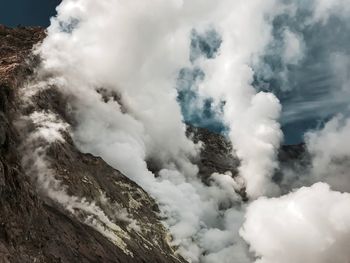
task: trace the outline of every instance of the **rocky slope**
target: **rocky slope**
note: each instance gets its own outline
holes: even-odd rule
[[[167,242],[168,234],[159,219],[157,204],[140,187],[109,166],[101,159],[88,154],[82,154],[76,149],[68,132],[62,131],[65,140],[48,144],[42,138],[30,136],[46,127],[27,116],[41,117],[37,113],[52,113],[68,121],[65,109],[65,99],[53,89],[47,89],[35,95],[34,102],[23,106],[21,89],[32,73],[31,66],[36,60],[32,58],[29,62],[32,46],[40,41],[45,35],[41,28],[21,28],[11,29],[0,26],[0,108],[1,112],[0,133],[0,262],[185,262],[180,256],[176,255]],[[55,192],[55,183],[63,185],[65,190]],[[45,163],[50,163],[49,167],[40,166],[40,158],[45,158]],[[46,183],[48,189],[38,187],[38,181]],[[40,154],[45,150],[45,156]]]
[[[108,165],[100,158],[81,153],[74,145],[69,129],[64,123],[74,125],[74,119],[70,116],[66,98],[53,87],[47,87],[36,93],[28,104],[25,99],[25,89],[29,84],[37,59],[31,55],[32,47],[46,36],[41,28],[22,28],[10,29],[0,25],[0,262],[164,262],[185,262],[168,243],[170,236],[160,221],[158,205],[145,191],[121,173]],[[195,142],[203,141],[203,150],[197,163],[202,180],[209,184],[211,174],[215,172],[222,173],[229,171],[235,176],[239,162],[231,153],[232,147],[224,137],[200,128],[189,127],[188,134]],[[294,164],[305,152],[303,146],[282,147],[279,158],[284,166],[294,170]],[[46,136],[48,121],[55,121],[58,139],[50,143]],[[282,181],[282,170],[275,175],[275,181]],[[150,168],[156,172],[157,169],[150,164]]]

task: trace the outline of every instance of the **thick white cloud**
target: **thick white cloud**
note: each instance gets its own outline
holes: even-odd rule
[[[350,212],[348,208],[350,205],[350,194],[332,191],[327,184],[322,183],[318,183],[310,187],[304,187],[285,196],[278,198],[261,198],[255,201],[247,207],[246,219],[240,232],[242,236],[250,245],[250,249],[257,257],[256,262],[263,263],[295,263],[299,262],[320,263],[327,263],[331,262],[338,263],[349,262],[350,258],[350,253],[348,246],[350,239]]]

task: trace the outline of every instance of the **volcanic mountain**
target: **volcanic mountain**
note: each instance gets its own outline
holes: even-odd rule
[[[32,48],[44,39],[46,33],[42,28],[28,27],[8,28],[0,25],[0,254],[0,262],[150,262],[154,263],[169,262],[186,262],[176,251],[177,248],[171,245],[171,235],[162,222],[162,216],[155,200],[139,186],[124,175],[110,166],[102,158],[80,152],[68,131],[61,132],[64,139],[48,144],[32,135],[36,132],[46,130],[42,123],[38,124],[27,116],[43,117],[34,112],[50,111],[64,120],[63,126],[67,125],[74,126],[75,122],[69,111],[68,99],[53,86],[38,92],[30,103],[25,103],[22,90],[32,79],[40,59],[32,54]],[[201,141],[204,145],[199,159],[194,161],[199,167],[199,174],[206,184],[210,184],[210,175],[215,172],[222,173],[231,172],[232,176],[237,176],[239,161],[231,154],[232,147],[225,137],[201,128],[188,127],[188,134],[196,142]],[[290,167],[305,154],[303,146],[283,146],[280,155],[281,162]],[[53,176],[55,181],[65,190],[59,193],[62,200],[53,199],[38,185],[38,181],[49,184],[44,176]],[[44,160],[49,163],[49,167],[44,166],[35,159],[28,157],[30,152],[40,156],[45,150]],[[149,160],[149,169],[156,174],[158,165]],[[39,170],[45,168],[46,174],[38,178]],[[281,173],[276,173],[275,180],[281,180]],[[102,96],[109,96],[112,94],[105,94],[100,90]],[[243,199],[247,198],[242,190]],[[117,94],[111,95],[118,99]],[[63,207],[62,202],[68,206]]]

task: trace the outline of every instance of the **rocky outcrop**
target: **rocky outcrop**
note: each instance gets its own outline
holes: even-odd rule
[[[234,178],[238,173],[238,169],[240,162],[237,156],[232,155],[232,146],[228,139],[223,135],[213,133],[203,128],[188,126],[188,135],[196,142],[202,141],[203,147],[199,157],[200,158],[196,162],[199,168],[199,175],[205,184],[210,184],[210,177],[212,173],[223,173],[230,172]],[[278,153],[278,157],[279,167],[272,178],[275,183],[279,185],[283,193],[287,193],[291,190],[290,187],[294,185],[293,183],[298,181],[300,176],[306,174],[305,170],[309,167],[311,158],[308,153],[305,144],[301,143],[296,145],[282,145]],[[249,201],[244,188],[239,190],[239,193],[244,201]]]
[[[216,172],[221,173],[231,172],[233,176],[237,176],[238,172],[237,168],[239,164],[238,158],[232,155],[232,146],[225,136],[213,133],[206,129],[202,128],[189,126],[187,132],[194,142],[202,142],[202,149],[199,160],[197,162],[199,169],[199,173],[205,182],[208,180],[211,174]]]

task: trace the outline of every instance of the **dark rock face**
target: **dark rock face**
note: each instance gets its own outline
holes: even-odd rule
[[[27,61],[35,64],[35,59],[29,56],[33,45],[41,41],[46,34],[39,28],[24,28],[10,29],[0,25],[0,232],[0,262],[160,262],[186,262],[167,244],[168,233],[161,223],[158,214],[158,208],[154,200],[142,189],[119,172],[110,167],[100,158],[79,152],[74,145],[69,132],[63,132],[64,140],[48,144],[44,141],[38,140],[31,144],[26,143],[28,137],[35,128],[34,124],[23,122],[21,115],[25,117],[37,111],[51,112],[68,122],[72,122],[66,110],[66,99],[54,89],[47,89],[36,94],[30,106],[21,106],[20,89],[33,72]],[[52,199],[43,188],[38,187],[36,178],[41,171],[33,168],[35,160],[25,156],[41,148],[45,150],[45,160],[49,165],[48,170],[64,188],[63,198],[72,198],[58,203],[59,197]],[[71,210],[63,206],[69,202],[77,203]],[[80,209],[77,204],[89,207]],[[92,227],[98,223],[101,228]],[[109,221],[114,228],[110,230]],[[100,219],[97,213],[103,213]],[[112,212],[121,211],[117,215]],[[98,210],[92,212],[89,209]],[[109,233],[110,237],[103,233]]]
[[[222,135],[213,133],[203,128],[193,127],[189,126],[187,132],[194,142],[202,141],[203,147],[200,156],[200,158],[197,162],[199,169],[199,173],[205,182],[208,180],[211,174],[216,172],[219,173],[231,172],[234,177],[238,174],[237,168],[240,162],[232,154],[232,146],[228,140]]]
[[[195,142],[202,142],[202,150],[200,154],[199,159],[194,162],[198,165],[199,171],[199,175],[205,184],[210,184],[210,176],[214,173],[219,173],[223,174],[229,172],[231,173],[232,177],[238,176],[238,168],[240,163],[239,159],[235,156],[233,154],[232,146],[228,139],[222,135],[213,133],[208,130],[204,128],[194,127],[188,126],[187,133],[190,138]],[[243,201],[247,201],[248,199],[244,186],[242,189],[237,189],[236,191],[241,197]]]

